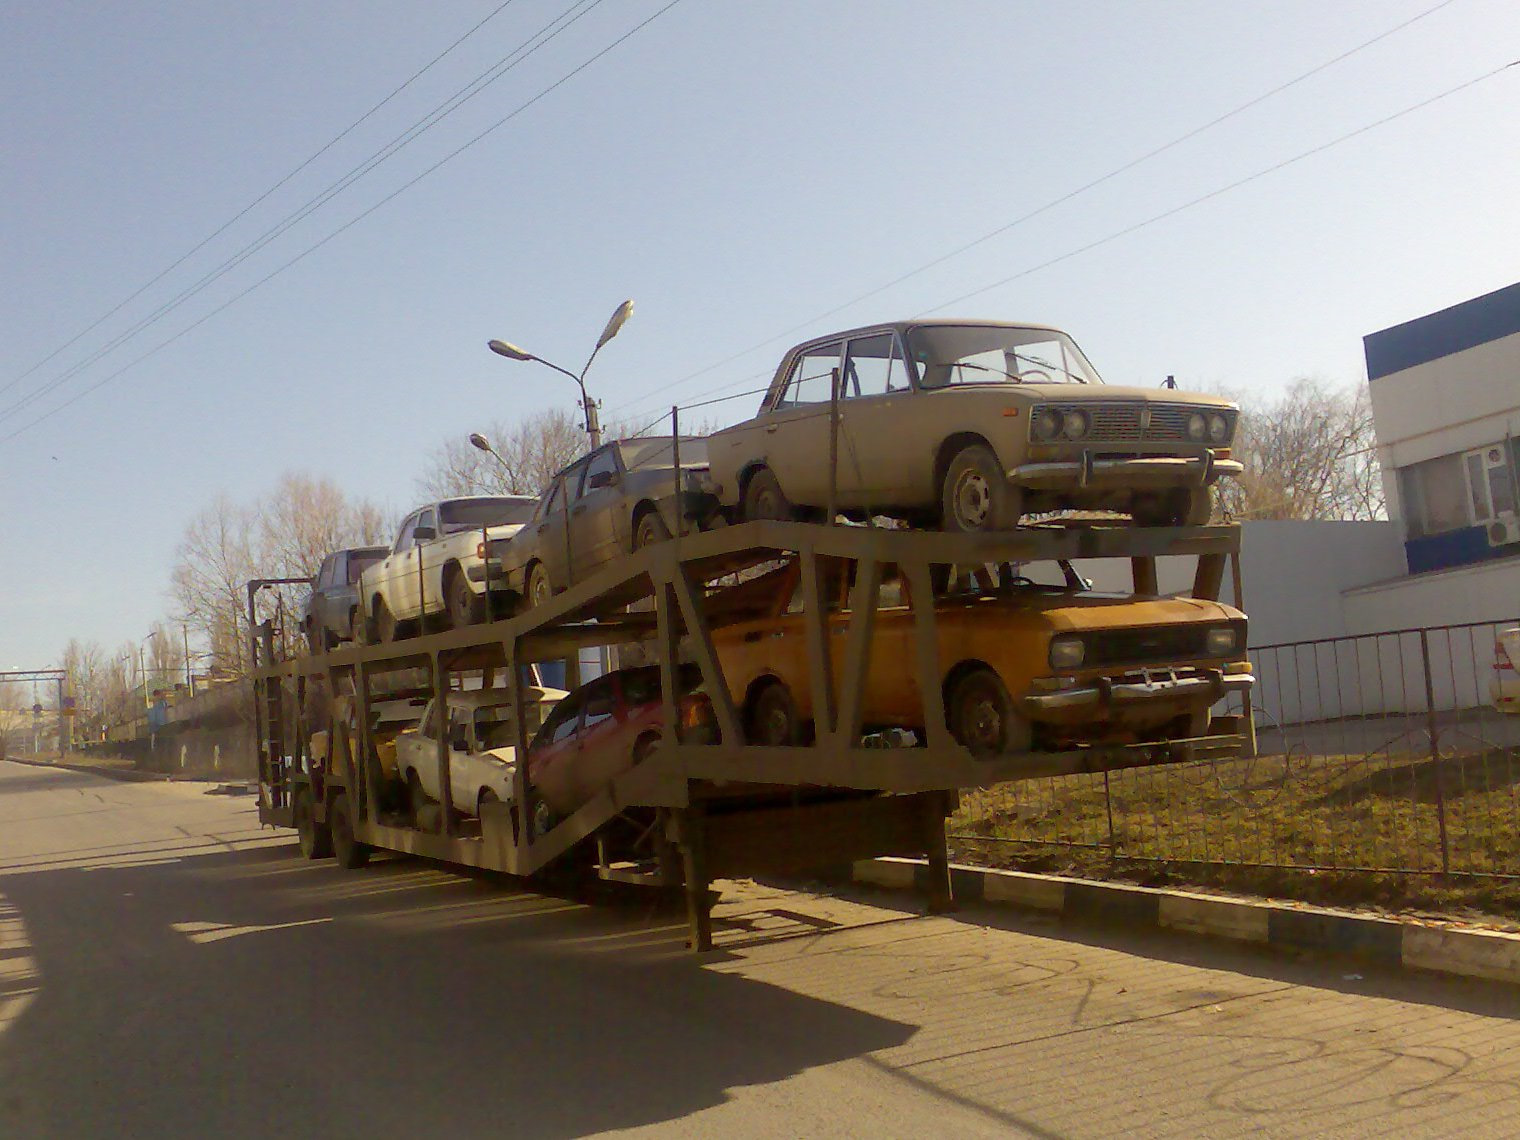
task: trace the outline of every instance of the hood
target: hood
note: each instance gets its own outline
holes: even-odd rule
[[[1071,631],[1217,622],[1242,619],[1246,616],[1236,609],[1223,603],[1186,597],[1139,597],[1128,595],[1064,591],[1053,589],[1032,589],[1007,597],[983,597],[957,602],[952,599],[942,603],[940,609],[994,610],[1031,625],[1042,625],[1054,631]]]

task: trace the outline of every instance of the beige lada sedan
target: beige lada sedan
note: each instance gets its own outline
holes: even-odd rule
[[[1223,398],[1165,389],[1106,386],[1069,335],[1054,328],[983,321],[901,321],[834,334],[796,346],[784,357],[756,417],[709,436],[710,486],[730,519],[819,518],[830,501],[831,451],[835,454],[833,500],[836,509],[851,516],[885,515],[947,530],[980,531],[1014,528],[1024,514],[1067,509],[1129,512],[1141,525],[1198,525],[1210,519],[1212,484],[1242,470],[1230,452],[1239,408]],[[838,430],[831,449],[833,385],[837,376]]]

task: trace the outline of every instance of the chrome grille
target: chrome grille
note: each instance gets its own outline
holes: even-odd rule
[[[1224,412],[1230,426],[1222,446],[1228,446],[1233,436],[1235,412],[1214,406],[1197,406],[1165,403],[1119,402],[1085,402],[1039,405],[1033,409],[1030,418],[1030,438],[1036,442],[1032,429],[1040,413],[1048,409],[1062,415],[1071,411],[1081,411],[1089,417],[1090,429],[1078,442],[1204,442],[1188,441],[1186,431],[1187,420],[1195,412],[1211,413]],[[1058,437],[1054,442],[1064,441],[1064,437]]]

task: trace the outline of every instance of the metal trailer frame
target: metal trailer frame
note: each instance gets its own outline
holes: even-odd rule
[[[1128,558],[1135,592],[1156,594],[1156,557],[1196,556],[1192,596],[1218,600],[1228,561],[1239,603],[1239,526],[1152,528],[1087,523],[1031,526],[1003,533],[962,534],[760,520],[682,536],[641,549],[539,606],[511,618],[390,643],[275,662],[271,623],[261,626],[256,665],[261,823],[333,827],[354,866],[374,847],[532,878],[630,809],[653,813],[652,840],[658,856],[645,866],[613,865],[597,843],[601,878],[684,888],[694,950],[711,948],[710,879],[842,866],[880,855],[926,856],[928,909],[952,907],[944,827],[962,789],[1042,776],[1239,755],[1251,742],[1249,700],[1242,717],[1213,719],[1209,735],[1168,744],[1117,745],[975,758],[949,735],[943,698],[933,583],[948,568],[1062,559]],[[371,705],[406,691],[406,670],[426,672],[420,691],[442,696],[456,674],[480,669],[483,686],[502,670],[516,711],[518,757],[528,755],[521,665],[577,656],[581,648],[652,640],[656,643],[664,704],[662,745],[545,834],[533,835],[534,795],[524,762],[516,764],[513,801],[483,805],[476,835],[453,808],[447,732],[438,733],[441,816],[436,832],[398,823],[383,810],[379,752],[373,738]],[[785,557],[799,560],[816,736],[810,745],[771,747],[748,745],[710,636],[726,620],[718,580]],[[894,564],[909,585],[915,621],[914,654],[927,738],[916,748],[873,748],[861,744],[861,710],[883,569]],[[676,674],[682,643],[702,674],[718,727],[718,744],[681,743]],[[825,567],[838,559],[854,570],[839,689],[832,684]],[[733,807],[724,785],[793,788],[786,801]],[[315,716],[330,726],[326,763],[320,769],[305,756]],[[652,598],[653,612],[628,609]]]

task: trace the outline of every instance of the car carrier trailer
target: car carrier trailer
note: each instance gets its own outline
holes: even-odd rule
[[[1251,745],[1250,700],[1237,716],[1214,716],[1205,735],[1176,740],[975,757],[949,734],[938,658],[935,589],[956,568],[1095,558],[1128,560],[1134,593],[1156,595],[1158,557],[1195,558],[1191,596],[1216,601],[1231,565],[1234,600],[1240,602],[1238,525],[1146,528],[1113,521],[1036,525],[998,533],[968,534],[757,520],[677,537],[643,548],[546,602],[509,618],[393,642],[277,661],[270,622],[255,632],[260,821],[297,830],[308,858],[333,853],[344,867],[360,867],[375,848],[528,879],[563,867],[587,876],[684,890],[693,949],[712,947],[710,880],[836,868],[883,855],[924,857],[929,911],[952,907],[945,826],[962,789],[1030,778],[1241,755]],[[523,667],[563,659],[574,674],[581,650],[643,643],[662,672],[663,742],[567,817],[535,827],[535,791],[529,777]],[[443,693],[478,674],[481,684],[504,683],[516,708],[517,760],[511,801],[483,803],[475,820],[451,807],[448,732],[437,732],[442,804],[425,818],[401,805],[384,771],[380,707]],[[808,744],[769,747],[748,743],[713,643],[713,631],[733,620],[744,583],[784,556],[798,562],[815,728]],[[882,576],[891,567],[908,583],[914,624],[912,661],[922,699],[922,736],[913,747],[879,747],[862,738],[862,701]],[[683,660],[699,667],[717,728],[715,743],[691,743],[678,723],[676,671]],[[826,597],[840,566],[849,570],[850,605],[844,635],[830,638]]]

